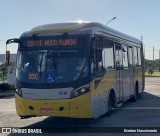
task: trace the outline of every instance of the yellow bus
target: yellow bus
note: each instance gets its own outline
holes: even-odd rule
[[[127,35],[112,29],[99,23],[93,22],[70,22],[66,23],[49,24],[38,26],[24,33],[17,39],[10,39],[6,41],[6,44],[14,43],[18,43],[17,59],[16,66],[16,82],[15,101],[17,114],[22,118],[40,116],[51,116],[77,118],[96,118],[106,114],[110,115],[113,109],[118,105],[130,99],[136,101],[139,93],[143,92],[144,88],[144,67],[143,46],[140,40]]]

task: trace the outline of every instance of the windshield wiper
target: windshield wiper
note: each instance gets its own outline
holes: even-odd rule
[[[54,58],[53,56],[52,61],[53,66],[56,76],[58,75],[57,72],[57,68],[59,63],[60,57],[60,53],[59,55],[57,51],[58,56],[57,54],[57,58]]]
[[[79,79],[83,73],[84,67],[85,69],[85,63],[86,59],[84,58],[81,66],[80,69],[74,79],[74,81]]]
[[[42,71],[41,72],[42,66],[42,61],[44,53],[43,53],[40,59],[39,65],[40,67],[40,77],[41,79],[41,75]]]

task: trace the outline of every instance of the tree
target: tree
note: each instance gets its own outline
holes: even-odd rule
[[[4,64],[0,70],[2,71],[2,74],[3,84],[7,76],[7,68]]]
[[[151,76],[154,72],[154,69],[150,66],[148,70],[148,72]]]

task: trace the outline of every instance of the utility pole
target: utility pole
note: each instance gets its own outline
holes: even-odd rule
[[[154,45],[153,47],[153,62],[154,60]]]
[[[106,26],[112,21],[117,18],[115,17],[114,17],[109,21],[108,22],[106,25]]]
[[[159,73],[160,71],[160,49],[159,51]]]
[[[145,45],[143,43],[143,36],[141,36],[141,41],[143,46],[143,50],[144,58],[145,60]]]
[[[153,70],[154,68],[154,45],[153,47]]]

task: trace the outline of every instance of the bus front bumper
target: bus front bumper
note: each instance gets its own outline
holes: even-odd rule
[[[85,94],[75,98],[70,99],[52,100],[42,100],[28,99],[24,99],[15,94],[15,101],[17,114],[20,116],[50,116],[61,117],[80,118],[93,118],[91,107],[91,98],[90,93],[87,93]]]

